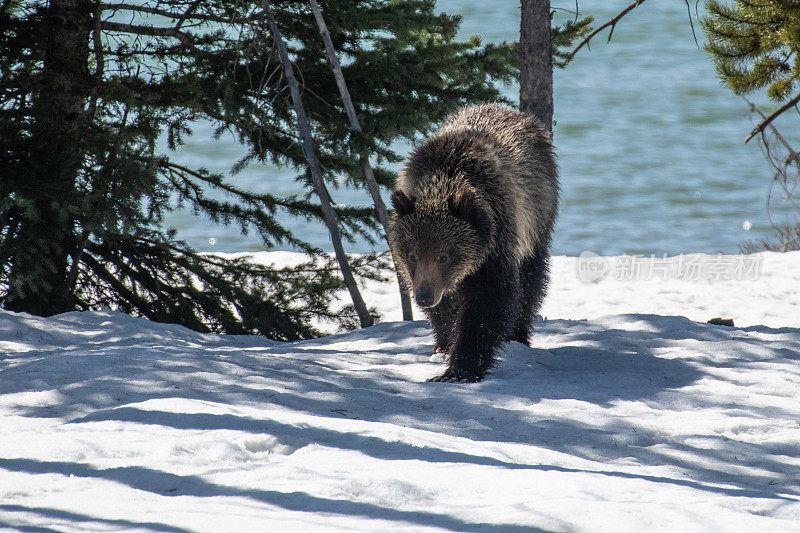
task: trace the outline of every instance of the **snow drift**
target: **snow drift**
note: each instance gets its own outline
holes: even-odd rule
[[[800,269],[800,254],[775,255],[757,280],[716,284],[675,280],[650,288],[647,281],[572,284],[574,259],[557,258],[547,320],[538,325],[532,349],[513,342],[502,352],[499,366],[480,384],[425,383],[442,368],[441,357],[431,355],[432,339],[425,323],[384,323],[365,330],[294,343],[278,343],[255,337],[207,335],[110,312],[69,313],[47,319],[0,311],[0,528],[43,531],[237,531],[268,527],[281,530],[600,531],[739,531],[795,531],[800,517],[800,335],[790,282]],[[676,315],[733,316],[738,327],[713,326]],[[661,299],[650,298],[651,314],[644,312],[651,291],[661,291]],[[742,315],[725,314],[741,303]]]

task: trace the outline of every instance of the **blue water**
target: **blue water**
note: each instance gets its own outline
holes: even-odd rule
[[[587,249],[602,254],[675,254],[684,252],[733,253],[742,240],[766,238],[772,233],[766,206],[772,174],[757,142],[743,143],[754,122],[745,103],[720,85],[710,61],[693,39],[685,3],[680,0],[649,1],[628,15],[617,27],[611,44],[605,44],[605,34],[594,41],[591,50],[583,49],[569,67],[555,72],[555,135],[562,185],[562,205],[555,233],[553,253],[576,255]],[[519,0],[442,0],[437,5],[443,12],[463,14],[462,35],[480,34],[487,43],[517,39],[519,24]],[[253,251],[265,249],[257,234],[242,235],[237,227],[223,228],[185,212],[172,214],[168,221],[190,245],[202,250]],[[171,157],[186,164],[226,173],[244,150],[231,138],[213,141],[210,128],[200,126],[182,149]],[[300,194],[292,170],[254,165],[229,179],[238,186],[278,194]],[[286,217],[285,224],[304,239],[324,249],[331,249],[324,226]],[[629,0],[580,3],[582,10],[604,22],[628,4]],[[337,204],[368,205],[368,192],[339,190],[332,193]],[[772,209],[772,218],[779,221],[790,216],[789,204],[777,202]],[[364,252],[371,249],[367,242],[347,245],[348,252]],[[516,101],[519,87],[507,86],[503,92]],[[574,9],[574,3],[553,1],[553,6]],[[695,23],[701,45],[703,35]]]

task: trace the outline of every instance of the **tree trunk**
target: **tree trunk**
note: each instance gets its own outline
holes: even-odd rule
[[[328,228],[337,260],[352,301],[360,320],[361,328],[373,325],[373,318],[369,313],[360,293],[350,267],[342,245],[338,224],[338,218],[330,203],[326,188],[323,180],[321,168],[315,154],[314,143],[309,123],[302,101],[298,82],[294,75],[292,65],[288,55],[287,50],[268,0],[263,0],[262,5],[279,54],[280,60],[289,85],[294,110],[297,117],[304,155],[308,163],[317,195],[320,199],[324,220]]]
[[[351,99],[335,49],[319,6],[316,0],[309,0],[310,4],[318,25],[334,75],[352,130],[363,132]],[[380,195],[380,190],[367,156],[362,154],[362,166],[365,178],[377,212],[379,220],[383,227],[388,243],[389,221],[388,210]],[[398,275],[403,316],[403,320],[409,321],[413,320],[413,314],[410,297]]]
[[[552,131],[553,111],[553,78],[550,0],[521,0],[520,61],[520,109],[538,118],[546,128]]]
[[[5,309],[46,316],[74,309],[67,281],[68,262],[73,241],[74,215],[66,207],[75,196],[75,184],[82,161],[81,139],[83,132],[85,106],[90,90],[88,64],[90,34],[92,26],[92,3],[87,0],[51,0],[39,29],[44,49],[44,59],[41,81],[34,101],[28,165],[23,171],[29,175],[30,188],[20,196],[31,208],[22,219],[13,247],[12,267],[9,277],[9,291],[5,304]]]

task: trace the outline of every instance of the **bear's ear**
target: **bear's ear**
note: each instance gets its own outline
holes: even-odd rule
[[[414,200],[401,191],[397,190],[391,195],[391,201],[398,217],[402,217],[412,213],[414,210]]]
[[[475,217],[477,206],[476,198],[474,190],[469,189],[449,198],[448,202],[451,213],[455,216],[468,222],[472,222]]]
[[[449,199],[449,206],[452,214],[470,224],[473,229],[480,235],[486,237],[492,236],[493,228],[492,217],[485,207],[478,202],[474,189],[470,189]]]

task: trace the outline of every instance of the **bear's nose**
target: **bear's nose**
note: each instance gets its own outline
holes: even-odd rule
[[[416,292],[415,298],[418,305],[422,307],[431,307],[434,302],[434,297],[433,292],[430,288],[424,287],[420,287]]]

